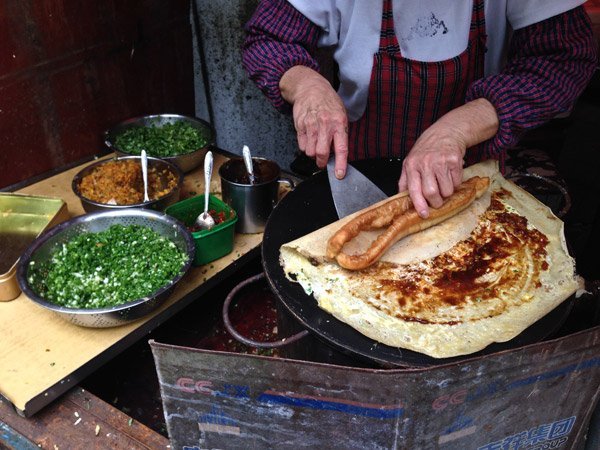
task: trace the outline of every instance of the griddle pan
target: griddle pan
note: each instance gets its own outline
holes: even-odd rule
[[[337,216],[331,195],[326,172],[321,171],[302,182],[281,200],[271,214],[266,225],[262,245],[262,258],[263,268],[271,288],[281,303],[298,322],[326,344],[342,352],[385,367],[422,367],[448,363],[519,347],[538,342],[550,336],[561,327],[571,310],[573,303],[573,296],[511,340],[503,343],[495,343],[476,353],[457,357],[440,359],[409,350],[387,346],[371,339],[319,308],[315,299],[305,293],[301,286],[288,280],[285,276],[279,261],[279,250],[282,245],[290,241],[303,236],[336,220]],[[389,195],[397,194],[397,182],[401,169],[401,161],[391,159],[369,159],[351,163]]]

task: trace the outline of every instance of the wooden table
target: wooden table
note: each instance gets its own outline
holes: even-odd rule
[[[0,402],[0,426],[3,432],[0,443],[11,448],[26,448],[33,440],[36,448],[66,448],[92,447],[97,448],[167,448],[168,439],[129,417],[94,395],[81,389],[77,384],[86,376],[157,327],[193,301],[200,301],[203,295],[258,255],[263,234],[235,234],[233,253],[204,266],[194,267],[187,273],[165,305],[148,317],[128,325],[107,329],[89,329],[75,326],[34,304],[22,294],[14,301],[0,304],[0,325],[6,338],[0,339],[0,393],[7,399]],[[87,162],[36,182],[16,191],[27,194],[60,197],[67,203],[71,217],[84,213],[82,206],[70,187],[72,178]],[[185,175],[182,198],[203,191],[201,167]],[[211,193],[220,197],[218,167],[229,157],[216,152]]]
[[[35,449],[104,449],[108,448],[123,449],[169,449],[169,439],[136,421],[91,393],[80,388],[76,387],[32,417],[28,419],[17,414],[13,406],[5,400],[0,400],[0,447],[18,450]]]

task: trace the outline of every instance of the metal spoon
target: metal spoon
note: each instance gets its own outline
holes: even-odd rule
[[[243,148],[243,158],[249,177],[250,184],[254,184],[256,180],[253,169],[252,157],[251,156],[250,150],[248,146],[244,145]]]
[[[212,176],[213,164],[213,156],[211,151],[208,151],[205,157],[204,164],[204,183],[205,187],[204,198],[204,211],[199,215],[197,217],[195,221],[196,226],[201,230],[210,229],[216,224],[213,218],[208,212],[209,199],[210,191],[210,184]]]
[[[147,156],[146,151],[142,149],[141,152],[141,162],[143,179],[144,191],[144,202],[148,202],[150,199],[149,200],[148,189],[148,179],[147,160]]]

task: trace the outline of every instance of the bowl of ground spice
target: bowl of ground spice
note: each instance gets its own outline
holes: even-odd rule
[[[164,213],[143,209],[131,209],[119,211],[102,211],[79,216],[57,225],[36,239],[23,254],[17,268],[17,279],[22,290],[28,298],[43,308],[50,310],[74,324],[86,327],[103,328],[126,324],[150,314],[166,301],[174,288],[191,266],[195,253],[194,241],[184,225]]]
[[[212,126],[206,121],[193,117],[175,114],[159,114],[155,115],[148,115],[127,119],[117,124],[105,132],[105,145],[119,155],[132,155],[139,156],[143,148],[150,156],[168,161],[179,167],[184,173],[192,170],[202,164],[209,147],[214,144],[214,138],[215,134]]]
[[[144,194],[141,158],[136,155],[126,157],[117,157],[97,161],[83,168],[72,180],[72,190],[79,198],[85,211],[90,212],[101,210],[113,210],[135,208],[146,208],[158,210],[163,210],[168,206],[178,201],[184,176],[178,167],[166,161],[156,158],[148,157],[148,187],[149,201],[144,202]]]

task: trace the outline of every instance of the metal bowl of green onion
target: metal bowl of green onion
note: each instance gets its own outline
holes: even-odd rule
[[[158,114],[130,118],[117,124],[105,132],[105,145],[119,155],[126,156],[130,155],[139,156],[143,148],[149,156],[166,160],[178,166],[184,173],[188,172],[201,165],[210,146],[214,145],[214,129],[208,122],[198,118],[175,114]]]
[[[73,324],[85,327],[104,328],[123,325],[147,316],[161,306],[168,298],[176,285],[190,268],[196,250],[192,236],[182,223],[163,213],[144,209],[95,212],[73,218],[54,227],[36,239],[21,256],[17,271],[17,281],[26,296],[40,306],[57,314]]]

